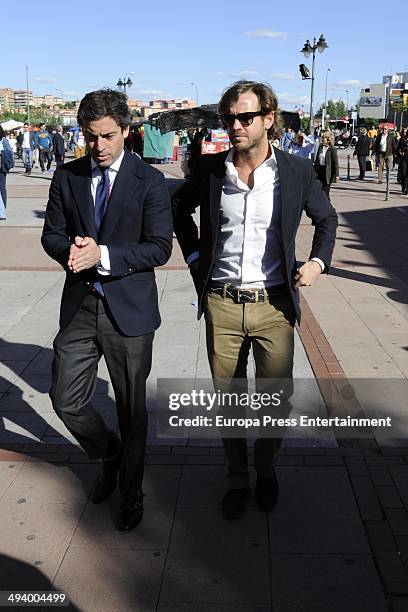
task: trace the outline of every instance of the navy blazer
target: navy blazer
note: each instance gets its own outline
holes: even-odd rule
[[[160,324],[154,267],[164,265],[170,257],[172,246],[172,225],[170,201],[163,174],[125,150],[125,154],[111,192],[104,218],[97,235],[94,220],[94,205],[91,192],[91,164],[89,155],[63,165],[56,170],[50,188],[45,220],[41,241],[46,252],[63,266],[67,273],[61,302],[60,319],[61,330],[67,327],[77,311],[92,282],[96,279],[102,283],[106,299],[116,324],[125,335],[134,336],[146,334],[156,329]],[[76,235],[93,237],[97,243],[108,246],[112,274],[108,276],[98,275],[95,268],[74,274],[67,267],[70,248]]]
[[[337,222],[337,215],[315,174],[313,166],[310,160],[297,157],[278,149],[274,148],[280,178],[281,198],[282,269],[294,304],[297,320],[300,321],[300,311],[298,290],[293,289],[293,278],[296,272],[295,240],[303,210],[311,218],[315,229],[310,257],[318,257],[325,263],[325,273],[329,268],[334,247]],[[220,206],[223,185],[226,168],[225,162],[228,152],[223,152],[218,154],[206,155],[198,159],[194,174],[173,196],[172,202],[174,229],[185,259],[194,252],[199,250],[199,278],[193,278],[199,297],[198,318],[202,315],[211,278],[219,232]],[[200,237],[192,216],[196,206],[200,206]]]

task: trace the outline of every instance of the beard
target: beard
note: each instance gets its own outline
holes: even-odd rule
[[[248,135],[248,133],[241,133],[231,134],[230,137],[231,142],[236,150],[242,152],[248,152],[260,146],[264,142],[265,136],[265,130],[260,133],[252,135]]]

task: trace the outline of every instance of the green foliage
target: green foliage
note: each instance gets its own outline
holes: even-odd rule
[[[5,110],[1,112],[0,113],[0,121],[3,122],[12,119],[23,122],[25,121],[26,115],[15,111]]]
[[[302,132],[306,132],[306,131],[309,127],[309,117],[302,117],[301,120],[301,130]]]
[[[347,112],[345,103],[341,100],[337,101],[329,100],[327,102],[326,114],[326,118],[334,119],[346,116]],[[322,114],[324,106],[323,104],[314,116],[318,117],[322,117]]]

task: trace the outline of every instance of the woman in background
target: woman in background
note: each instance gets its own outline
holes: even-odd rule
[[[334,137],[330,131],[327,131],[322,134],[322,141],[318,149],[314,165],[318,178],[322,184],[323,191],[329,196],[331,184],[339,179],[339,168],[337,152],[333,145]]]

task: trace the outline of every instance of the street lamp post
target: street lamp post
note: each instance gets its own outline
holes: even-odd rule
[[[123,81],[120,77],[117,83],[117,85],[118,89],[123,87],[123,92],[126,96],[126,88],[132,86],[132,81],[129,77],[129,76],[135,74],[132,72],[128,72],[123,79]]]
[[[327,98],[328,78],[328,72],[332,70],[329,66],[326,71],[325,88],[325,93],[324,108],[322,114],[322,127],[323,131],[325,129],[325,125],[327,110]]]
[[[59,88],[55,88],[55,90],[60,92],[61,96],[61,98],[64,106],[64,97],[63,90]]]
[[[313,45],[311,45],[310,41],[307,39],[301,51],[307,59],[312,53],[312,67],[311,86],[310,105],[310,109],[309,130],[313,129],[313,103],[314,89],[315,67],[315,51],[317,50],[322,54],[328,46],[322,33],[319,39],[316,44],[316,38],[313,39]]]
[[[196,99],[197,107],[199,106],[198,93],[198,87],[196,83],[194,82],[190,82],[191,85],[195,87],[196,91]]]
[[[26,67],[26,84],[27,112],[27,123],[30,124],[30,110],[29,91],[29,69],[27,64]]]
[[[349,90],[345,90],[346,96],[346,116],[348,116],[349,102]]]

